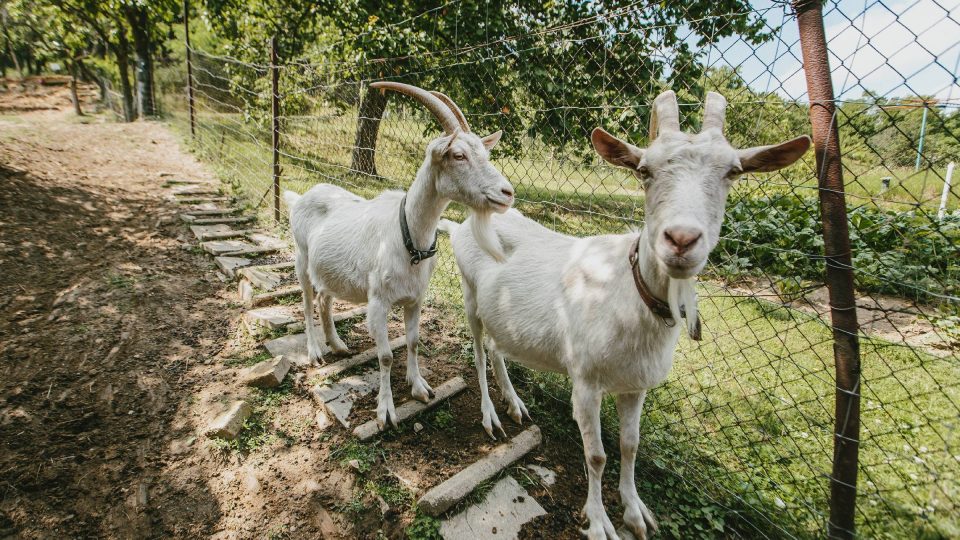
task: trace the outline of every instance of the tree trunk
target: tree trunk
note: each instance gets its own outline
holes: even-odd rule
[[[131,28],[134,42],[134,51],[136,59],[136,86],[138,103],[136,104],[140,118],[155,116],[155,109],[153,101],[151,48],[148,16],[146,8],[130,6],[124,10]]]
[[[375,160],[375,154],[378,130],[387,101],[386,94],[382,90],[368,88],[359,109],[355,143],[352,158],[351,170],[358,173],[374,176],[378,176]]]
[[[126,122],[131,122],[135,120],[136,116],[133,93],[129,77],[129,44],[124,26],[120,20],[116,20],[117,31],[118,39],[115,51],[121,87],[123,115]]]
[[[70,90],[71,99],[75,112],[77,116],[84,116],[81,106],[77,90],[77,64],[76,60],[70,60],[70,69],[71,73]]]
[[[8,19],[8,13],[5,5],[6,1],[0,4],[0,21],[2,21],[4,35],[7,47],[15,69],[21,79],[24,77],[24,72],[14,49],[12,41],[9,34],[7,19]]]

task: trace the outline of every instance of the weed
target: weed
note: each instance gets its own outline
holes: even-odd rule
[[[423,514],[417,513],[413,521],[405,531],[410,540],[441,540],[440,529],[440,523],[439,519]]]

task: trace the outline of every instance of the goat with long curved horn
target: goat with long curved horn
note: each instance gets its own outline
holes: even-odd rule
[[[347,348],[336,332],[331,309],[334,298],[356,303],[366,302],[368,327],[374,340],[380,365],[379,391],[376,412],[377,425],[382,429],[399,421],[394,405],[390,375],[393,362],[392,346],[388,334],[388,315],[394,305],[403,305],[407,348],[406,379],[414,398],[426,402],[434,396],[431,386],[420,373],[417,352],[420,309],[437,260],[437,232],[442,214],[452,200],[472,208],[481,249],[493,260],[502,261],[505,257],[500,241],[489,226],[490,214],[506,212],[514,202],[513,187],[491,161],[490,152],[500,140],[500,131],[482,138],[470,132],[461,110],[445,95],[398,82],[375,82],[370,88],[398,91],[419,101],[437,118],[445,133],[428,143],[425,158],[407,193],[389,190],[368,201],[334,184],[317,184],[302,196],[288,191],[283,194],[290,212],[290,224],[296,244],[295,270],[302,288],[307,352],[310,361],[322,361],[326,343],[333,352],[346,353]],[[313,323],[314,290],[319,296],[321,328]]]
[[[418,87],[402,83],[389,81],[376,82],[369,84],[371,88],[394,90],[414,98],[422,104],[434,115],[441,125],[447,135],[453,134],[461,124],[450,106],[440,98],[430,92]]]
[[[711,129],[718,129],[722,134],[724,127],[725,117],[725,113],[727,102],[723,96],[715,92],[708,92],[706,96],[701,132]]]
[[[453,100],[443,93],[436,91],[431,91],[429,92],[444,102],[455,116],[459,123],[462,130],[467,133],[470,133],[471,131],[464,114],[460,108],[456,104]]]

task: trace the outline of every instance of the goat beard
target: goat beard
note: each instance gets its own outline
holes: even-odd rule
[[[687,317],[685,317],[688,335],[694,336],[698,319],[698,312],[696,288],[697,281],[695,277],[687,279],[678,279],[670,278],[668,289],[668,304],[674,321],[681,321],[681,306]]]
[[[490,222],[491,212],[489,211],[474,210],[472,218],[470,221],[472,233],[478,245],[496,261],[501,263],[505,261],[506,257],[501,245],[500,239],[494,230]]]

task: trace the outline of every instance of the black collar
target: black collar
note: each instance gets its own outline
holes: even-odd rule
[[[666,326],[673,327],[676,323],[672,315],[669,305],[655,296],[645,282],[640,271],[639,264],[639,249],[642,235],[637,241],[630,253],[628,258],[637,290],[642,299],[651,312],[660,318]],[[690,338],[696,341],[701,341],[701,326],[699,316],[698,316],[694,330],[691,334]],[[686,318],[684,306],[681,306],[680,311],[682,317]]]
[[[408,228],[405,212],[405,208],[406,194],[401,201],[399,215],[401,231],[405,248],[411,256],[411,264],[416,266],[420,262],[433,256],[437,253],[437,232],[430,248],[426,250],[416,250]]]

